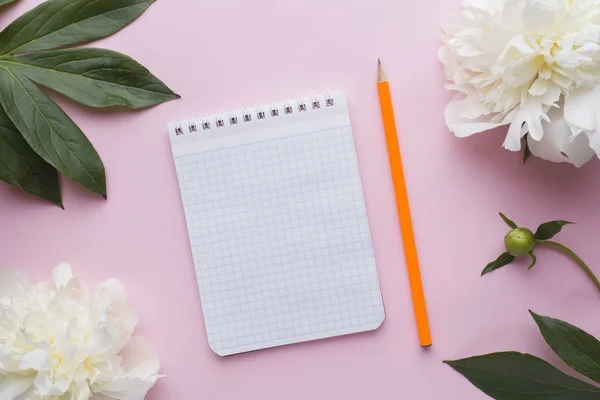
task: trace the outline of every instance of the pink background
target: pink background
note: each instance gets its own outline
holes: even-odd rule
[[[521,224],[531,226],[554,218],[579,221],[560,235],[600,274],[597,234],[600,223],[600,164],[595,160],[582,169],[535,160],[522,166],[521,155],[501,150],[502,131],[459,141],[444,126],[443,110],[450,96],[443,88],[442,68],[437,59],[440,21],[458,7],[459,1],[315,0],[288,1],[272,0],[162,0],[153,5],[143,17],[115,36],[93,45],[119,50],[138,59],[181,95],[182,99],[146,111],[110,113],[90,110],[55,96],[88,135],[107,165],[108,202],[63,179],[65,212],[0,184],[1,267],[26,268],[34,279],[48,279],[52,266],[65,260],[92,283],[114,276],[126,285],[142,320],[138,331],[156,345],[166,377],[149,394],[148,400],[193,399],[227,400],[374,399],[482,399],[486,397],[441,361],[494,351],[519,349],[554,361],[526,310],[566,319],[599,336],[598,293],[576,266],[551,250],[538,250],[539,267],[526,274],[524,262],[481,280],[479,272],[502,251],[502,237],[507,228],[495,214],[501,210]],[[384,325],[377,332],[291,346],[223,359],[213,354],[207,345],[195,278],[165,124],[176,117],[223,110],[327,88],[347,91],[387,315]],[[376,92],[376,58],[383,59],[392,87],[434,340],[433,348],[424,351],[418,346]],[[40,0],[23,0],[0,17],[2,26],[8,24],[15,16],[37,4]]]

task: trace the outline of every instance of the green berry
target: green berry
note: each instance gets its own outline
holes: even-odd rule
[[[529,254],[533,249],[535,245],[535,239],[534,235],[532,231],[526,228],[517,228],[510,231],[505,237],[505,244],[507,252],[512,255],[516,257],[524,256]]]

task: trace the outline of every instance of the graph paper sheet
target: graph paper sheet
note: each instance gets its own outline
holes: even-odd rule
[[[385,317],[347,108],[343,92],[333,94],[334,106],[295,115],[282,115],[240,125],[228,126],[208,132],[199,129],[195,135],[186,129],[196,121],[185,121],[184,135],[176,129],[182,125],[170,125],[171,139],[210,347],[218,355],[224,356],[282,345],[377,329]],[[285,104],[275,105],[284,109]]]

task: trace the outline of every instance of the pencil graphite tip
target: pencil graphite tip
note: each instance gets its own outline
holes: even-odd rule
[[[382,82],[387,80],[387,78],[382,66],[381,61],[382,60],[378,59],[378,73],[377,80],[378,82]]]
[[[378,66],[381,66],[381,61],[378,57]]]

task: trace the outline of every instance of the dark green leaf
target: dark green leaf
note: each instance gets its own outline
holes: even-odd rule
[[[567,221],[562,221],[554,221],[548,222],[539,226],[534,236],[538,240],[548,240],[552,238],[561,231],[563,226],[575,223]]]
[[[12,3],[18,0],[0,0],[0,6],[4,6],[4,5]]]
[[[525,143],[524,156],[523,163],[526,163],[528,160],[532,155],[530,148],[528,144],[528,139],[526,135],[525,139]]]
[[[36,154],[27,143],[1,107],[0,108],[0,179],[11,185],[19,187],[25,191],[48,201],[62,207],[62,203],[57,173],[55,169]]]
[[[513,352],[504,352],[491,354],[459,360],[445,362],[471,382],[475,386],[494,399],[500,400],[600,400],[600,389],[563,373],[545,361],[532,355]]]
[[[600,383],[600,342],[596,338],[575,326],[560,320],[538,315],[530,311],[542,334],[545,340],[553,350],[567,365],[583,375],[595,381]]]
[[[92,191],[102,196],[106,196],[106,184],[104,167],[95,149],[76,124],[50,99],[26,77],[19,72],[0,66],[0,102],[9,117],[35,152],[60,172]]]
[[[537,261],[537,259],[533,252],[528,253],[530,254],[532,261],[529,267],[528,266],[528,270],[530,270],[536,265]]]
[[[0,54],[14,53],[15,54],[46,50],[87,42],[108,36],[118,31],[129,24],[145,11],[155,0],[48,0],[21,16],[0,33]]]
[[[499,214],[503,220],[504,220],[507,225],[513,229],[515,229],[519,227],[513,221],[508,218],[502,213],[500,212]]]
[[[490,263],[486,266],[482,272],[481,276],[483,276],[489,273],[507,265],[513,262],[515,258],[515,257],[506,252],[506,253],[501,254],[496,260]]]
[[[0,65],[20,71],[31,79],[41,84],[59,92],[83,104],[94,107],[124,106],[132,108],[138,108],[151,106],[179,97],[162,82],[154,76],[145,68],[130,57],[113,51],[93,48],[75,49],[61,50],[30,54],[14,57],[0,58]]]

